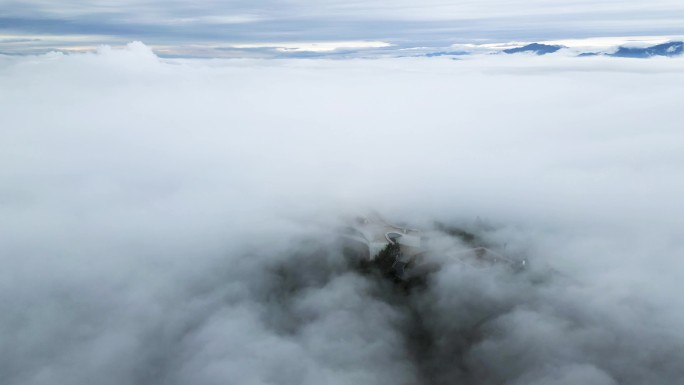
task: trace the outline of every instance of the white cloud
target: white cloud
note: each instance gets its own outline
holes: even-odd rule
[[[229,47],[240,49],[265,48],[273,48],[280,51],[307,52],[329,52],[341,49],[353,49],[376,48],[383,48],[392,46],[388,43],[379,41],[326,41],[322,42],[308,42],[286,43],[280,43],[276,42],[268,43],[242,44],[236,44]]]
[[[0,58],[0,180],[0,337],[3,341],[0,368],[7,384],[134,383],[419,383],[567,383],[676,384],[684,373],[681,284],[683,166],[680,104],[684,93],[682,59],[648,59],[485,56],[456,61],[446,59],[320,60],[161,60],[139,42],[123,50],[101,48],[97,53]],[[425,226],[432,220],[469,223],[479,217],[496,225],[484,235],[510,253],[527,255],[534,266],[550,265],[562,273],[516,278],[494,271],[468,271],[446,265],[426,291],[407,298],[393,298],[380,283],[348,270],[335,252],[300,240],[325,238],[328,222],[365,206]],[[431,346],[409,332],[420,326]]]

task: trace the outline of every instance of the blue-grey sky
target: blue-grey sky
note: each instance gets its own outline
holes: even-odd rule
[[[89,48],[102,44],[119,45],[136,39],[171,54],[186,46],[186,53],[204,47],[228,49],[233,45],[292,42],[369,40],[387,42],[397,47],[431,46],[442,47],[455,43],[525,41],[608,36],[681,35],[684,29],[684,2],[670,0],[644,1],[584,0],[511,0],[451,1],[379,0],[357,1],[325,0],[321,1],[299,0],[228,1],[146,0],[98,1],[68,0],[59,2],[38,0],[0,0],[0,52],[17,53],[59,48],[70,49]]]

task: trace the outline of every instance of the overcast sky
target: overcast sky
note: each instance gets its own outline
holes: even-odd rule
[[[0,52],[13,53],[50,48],[91,48],[100,44],[123,44],[136,39],[155,46],[205,45],[276,42],[373,40],[386,42],[400,46],[447,46],[453,43],[521,40],[526,41],[605,36],[680,35],[684,24],[684,4],[680,1],[659,0],[654,2],[601,0],[467,1],[428,1],[388,0],[354,1],[327,0],[323,1],[293,0],[229,1],[80,1],[70,0],[57,2],[32,0],[22,1],[1,0],[0,5]]]

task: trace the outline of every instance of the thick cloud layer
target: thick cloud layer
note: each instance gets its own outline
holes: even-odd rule
[[[678,384],[684,373],[682,274],[682,208],[684,157],[680,107],[684,81],[681,59],[635,61],[612,58],[517,57],[475,57],[464,60],[416,59],[338,61],[161,61],[140,43],[123,50],[101,49],[97,54],[0,57],[0,181],[0,342],[0,381],[4,384],[300,384],[304,383],[509,384]],[[430,231],[436,221],[468,228],[505,255],[528,258],[531,268],[516,275],[501,269],[468,269],[446,259],[424,288],[406,292],[378,276],[358,272],[342,256],[330,233],[340,217],[368,209]],[[443,234],[434,236],[437,251],[463,249],[462,243]]]

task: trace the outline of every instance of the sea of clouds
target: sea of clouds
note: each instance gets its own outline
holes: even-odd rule
[[[433,58],[352,60],[162,60],[140,42],[119,50],[102,47],[97,53],[0,58],[0,384],[154,384],[679,384],[684,376],[684,178],[684,136],[681,104],[684,99],[684,59],[655,58],[650,60],[486,55],[456,60]],[[437,220],[471,229],[508,254],[529,259],[530,270],[516,274],[501,270],[468,269],[446,261],[423,289],[404,294],[387,282],[351,269],[330,241],[338,218],[375,209],[389,218],[429,230]]]

